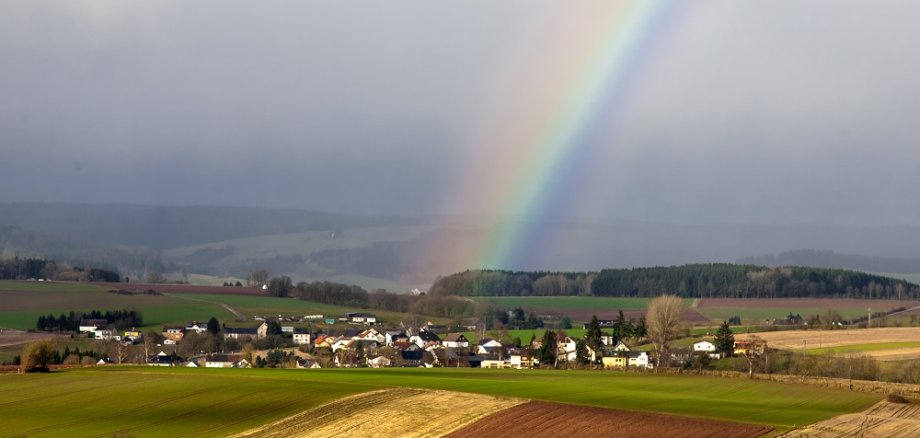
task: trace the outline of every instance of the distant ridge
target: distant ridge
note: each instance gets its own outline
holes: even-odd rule
[[[851,269],[865,271],[898,274],[915,274],[920,273],[920,259],[912,258],[884,257],[878,257],[838,253],[833,251],[811,250],[796,250],[773,254],[741,258],[736,261],[742,264],[764,265],[773,267],[780,266],[806,266],[820,268]]]

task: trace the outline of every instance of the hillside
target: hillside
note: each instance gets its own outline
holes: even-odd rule
[[[920,273],[920,258],[875,257],[851,254],[843,254],[832,251],[806,250],[797,250],[773,254],[741,258],[737,262],[743,264],[762,265],[774,267],[781,266],[806,266],[818,268],[845,269],[851,269],[872,272],[879,272],[897,274],[913,274]]]
[[[698,264],[681,266],[623,269],[606,269],[596,273],[568,273],[488,271],[472,270],[438,279],[428,293],[435,295],[488,296],[526,296],[585,295],[619,297],[651,297],[667,293],[688,297],[772,298],[783,297],[833,297],[899,299],[917,299],[920,295],[920,286],[901,280],[854,271],[800,267],[773,268],[762,266],[727,264]]]

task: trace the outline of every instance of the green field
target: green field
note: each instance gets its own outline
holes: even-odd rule
[[[632,373],[538,370],[396,369],[256,370],[118,367],[81,369],[42,375],[0,375],[3,397],[0,401],[0,418],[4,434],[35,436],[109,436],[117,432],[138,436],[220,436],[243,430],[346,395],[386,387],[418,387],[543,400],[770,425],[781,430],[864,409],[879,399],[879,395],[765,381]]]
[[[512,338],[519,337],[523,343],[528,343],[533,335],[539,340],[543,335],[546,329],[521,329],[519,330],[509,330],[507,331],[511,339]],[[585,329],[580,327],[578,328],[568,329],[562,330],[568,335],[576,337],[584,337]],[[477,332],[465,331],[464,334],[467,339],[472,343],[478,343],[479,337]],[[484,334],[486,338],[494,338],[498,333],[492,331],[488,331]],[[553,330],[558,332],[560,330]]]
[[[28,282],[15,281],[0,281],[0,326],[23,330],[34,328],[38,317],[42,315],[66,313],[73,311],[133,309],[142,313],[145,328],[158,328],[165,324],[179,324],[194,320],[206,320],[212,316],[222,320],[233,321],[234,315],[221,306],[213,303],[192,301],[178,297],[162,295],[124,295],[109,293],[109,287],[75,283]]]
[[[823,315],[827,310],[827,308],[804,307],[776,308],[734,307],[706,307],[698,310],[707,317],[715,321],[722,321],[734,316],[738,316],[746,323],[761,323],[765,320],[779,318],[784,318],[790,314],[798,314],[804,317],[811,315]],[[866,315],[866,310],[859,308],[834,308],[844,319],[851,319]],[[830,302],[829,306],[834,303]]]
[[[478,302],[492,302],[501,307],[510,308],[520,307],[526,309],[558,309],[562,310],[593,309],[606,312],[620,310],[646,310],[650,298],[622,298],[579,296],[531,296],[527,297],[517,296],[479,296],[469,298]],[[688,298],[684,304],[689,307],[693,300]]]

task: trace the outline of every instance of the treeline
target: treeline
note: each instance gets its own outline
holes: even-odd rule
[[[749,265],[725,264],[698,264],[670,267],[602,270],[593,283],[594,295],[621,297],[652,297],[667,293],[688,297],[771,298],[798,297],[819,298],[834,297],[885,299],[915,299],[920,297],[920,286],[904,281],[855,271],[833,269],[798,267],[783,267],[773,268]]]
[[[388,311],[454,318],[472,316],[475,310],[475,304],[469,301],[450,296],[434,296],[397,294],[378,289],[370,293],[361,287],[357,286],[331,282],[300,282],[294,287],[299,298],[328,304],[356,307],[364,309],[375,309]]]
[[[134,310],[115,310],[102,312],[98,310],[92,310],[88,312],[78,312],[72,311],[67,314],[61,313],[57,318],[52,314],[45,316],[39,316],[36,323],[36,329],[44,331],[78,331],[81,320],[90,319],[104,320],[109,324],[120,330],[129,328],[142,326],[143,319],[141,314]]]
[[[494,270],[472,270],[437,279],[429,291],[429,295],[440,296],[450,295],[469,296],[565,296],[592,295],[592,287],[596,274],[592,273],[517,272]]]
[[[67,281],[88,281],[121,282],[120,273],[109,269],[72,267],[64,264],[59,264],[51,260],[36,258],[23,258],[15,257],[10,259],[0,259],[0,280],[23,280],[44,278]]]
[[[480,270],[467,271],[438,279],[429,291],[429,295],[442,296],[454,295],[467,296],[589,295],[616,297],[653,297],[665,294],[674,294],[684,297],[721,297],[744,298],[821,297],[895,299],[920,299],[920,286],[901,280],[848,270],[798,267],[786,267],[772,268],[760,266],[729,264],[696,264],[683,266],[604,270],[598,273],[559,273]]]

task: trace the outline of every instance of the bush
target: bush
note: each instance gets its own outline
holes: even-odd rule
[[[886,401],[893,403],[899,403],[903,404],[910,403],[908,399],[899,394],[893,393],[891,394],[890,394],[886,397]]]

